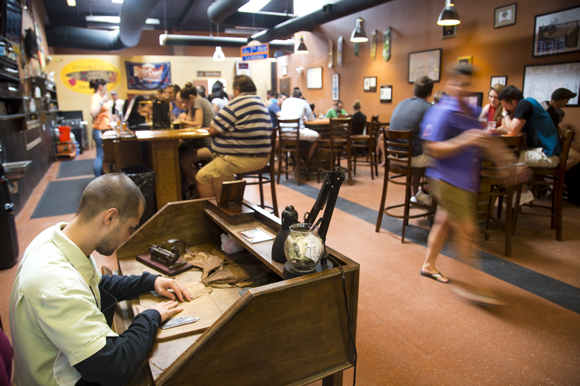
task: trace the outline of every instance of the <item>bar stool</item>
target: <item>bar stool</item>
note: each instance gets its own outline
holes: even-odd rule
[[[573,138],[575,133],[571,130],[566,130],[564,134],[564,142],[558,167],[552,168],[532,167],[533,178],[530,182],[533,187],[540,187],[545,188],[552,187],[552,202],[550,206],[542,205],[536,205],[532,202],[525,205],[531,207],[545,209],[549,210],[551,214],[521,213],[538,216],[551,217],[551,229],[556,229],[556,240],[562,241],[562,216],[563,198],[564,184],[566,172],[566,163]],[[519,207],[520,196],[518,193],[517,202]],[[515,221],[517,221],[517,216],[518,210],[516,210]]]
[[[248,179],[258,179],[258,182],[246,182],[246,185],[259,185],[260,201],[259,206],[264,209],[271,209],[271,212],[277,217],[279,216],[276,192],[276,185],[273,181],[276,175],[275,168],[276,142],[278,129],[275,128],[272,130],[271,141],[272,146],[268,164],[261,169],[249,172],[236,174],[236,179],[239,180],[243,178]],[[270,183],[272,202],[272,206],[265,205],[264,194],[264,184]],[[268,177],[263,175],[268,173]]]
[[[411,167],[411,163],[413,132],[412,130],[398,131],[381,128],[381,132],[385,151],[385,167],[383,188],[380,207],[376,225],[376,232],[380,232],[382,221],[383,213],[391,217],[403,219],[402,236],[401,242],[404,243],[406,227],[408,224],[409,219],[433,215],[435,211],[435,204],[429,207],[421,205],[417,205],[417,209],[421,211],[421,214],[410,215],[411,181],[411,176],[419,176],[423,178],[426,168],[415,168]],[[388,182],[395,184],[405,186],[405,201],[401,204],[385,207],[386,201]],[[404,211],[403,215],[394,214],[391,210],[403,207]],[[403,144],[399,141],[405,141]],[[394,173],[392,176],[388,173]]]
[[[378,178],[378,162],[376,150],[380,126],[378,118],[378,115],[371,118],[371,122],[366,122],[366,128],[367,134],[351,134],[350,139],[352,155],[353,173],[356,177],[357,157],[359,148],[367,150],[367,161],[359,161],[364,166],[370,166],[371,170],[371,179],[374,179],[375,174]]]
[[[280,175],[284,172],[287,180],[291,166],[296,173],[297,186],[301,186],[300,177],[301,170],[306,170],[306,181],[309,181],[308,170],[308,165],[302,165],[301,153],[309,148],[304,146],[299,139],[300,121],[299,119],[278,119],[279,136],[278,157],[278,162],[277,183],[280,184]],[[288,163],[290,158],[295,159],[293,164]],[[284,167],[282,164],[284,160]]]
[[[318,140],[319,146],[317,156],[317,181],[320,182],[321,171],[322,172],[328,173],[335,165],[341,168],[341,159],[344,158],[344,153],[346,153],[347,168],[349,184],[353,185],[352,176],[352,165],[351,148],[350,135],[352,122],[352,118],[330,118],[329,138],[323,138]],[[321,156],[323,152],[329,155],[329,169],[324,169],[321,165]]]

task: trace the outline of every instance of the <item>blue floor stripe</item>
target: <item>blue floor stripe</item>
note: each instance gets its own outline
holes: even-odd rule
[[[490,275],[543,298],[580,315],[580,288],[575,287],[527,268],[479,250],[475,250],[481,258],[480,270]],[[339,197],[337,201],[336,208],[376,226],[378,212],[356,203]],[[417,244],[427,247],[427,240],[429,231],[409,224],[407,228],[405,238]],[[298,187],[295,180],[285,181],[283,177],[280,182],[284,186],[314,199],[318,197],[319,189],[305,184]],[[402,236],[402,220],[384,215],[381,228],[398,236]],[[460,261],[456,253],[447,243],[440,254]]]

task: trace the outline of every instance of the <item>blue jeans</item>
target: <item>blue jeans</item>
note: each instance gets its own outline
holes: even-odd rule
[[[93,166],[93,170],[96,177],[102,176],[102,169],[104,157],[103,147],[102,134],[101,130],[93,129],[93,133],[92,135],[95,142],[96,148],[96,155]]]

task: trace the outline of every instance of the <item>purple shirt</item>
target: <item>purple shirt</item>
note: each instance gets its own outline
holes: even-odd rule
[[[428,110],[421,123],[422,139],[431,142],[442,142],[453,138],[468,130],[480,128],[477,118],[480,108],[471,110],[469,115],[462,111],[456,98],[444,97],[440,102]],[[478,147],[470,147],[453,157],[434,161],[431,167],[427,167],[426,176],[432,178],[445,181],[450,184],[464,190],[475,192],[479,187],[480,153]]]

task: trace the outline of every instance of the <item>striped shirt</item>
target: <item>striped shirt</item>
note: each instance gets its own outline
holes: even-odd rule
[[[219,133],[214,137],[212,145],[212,150],[219,154],[237,155],[260,154],[270,153],[271,149],[271,141],[272,125],[269,114],[260,97],[247,93],[242,93],[235,98],[219,111],[212,122],[212,125]]]

